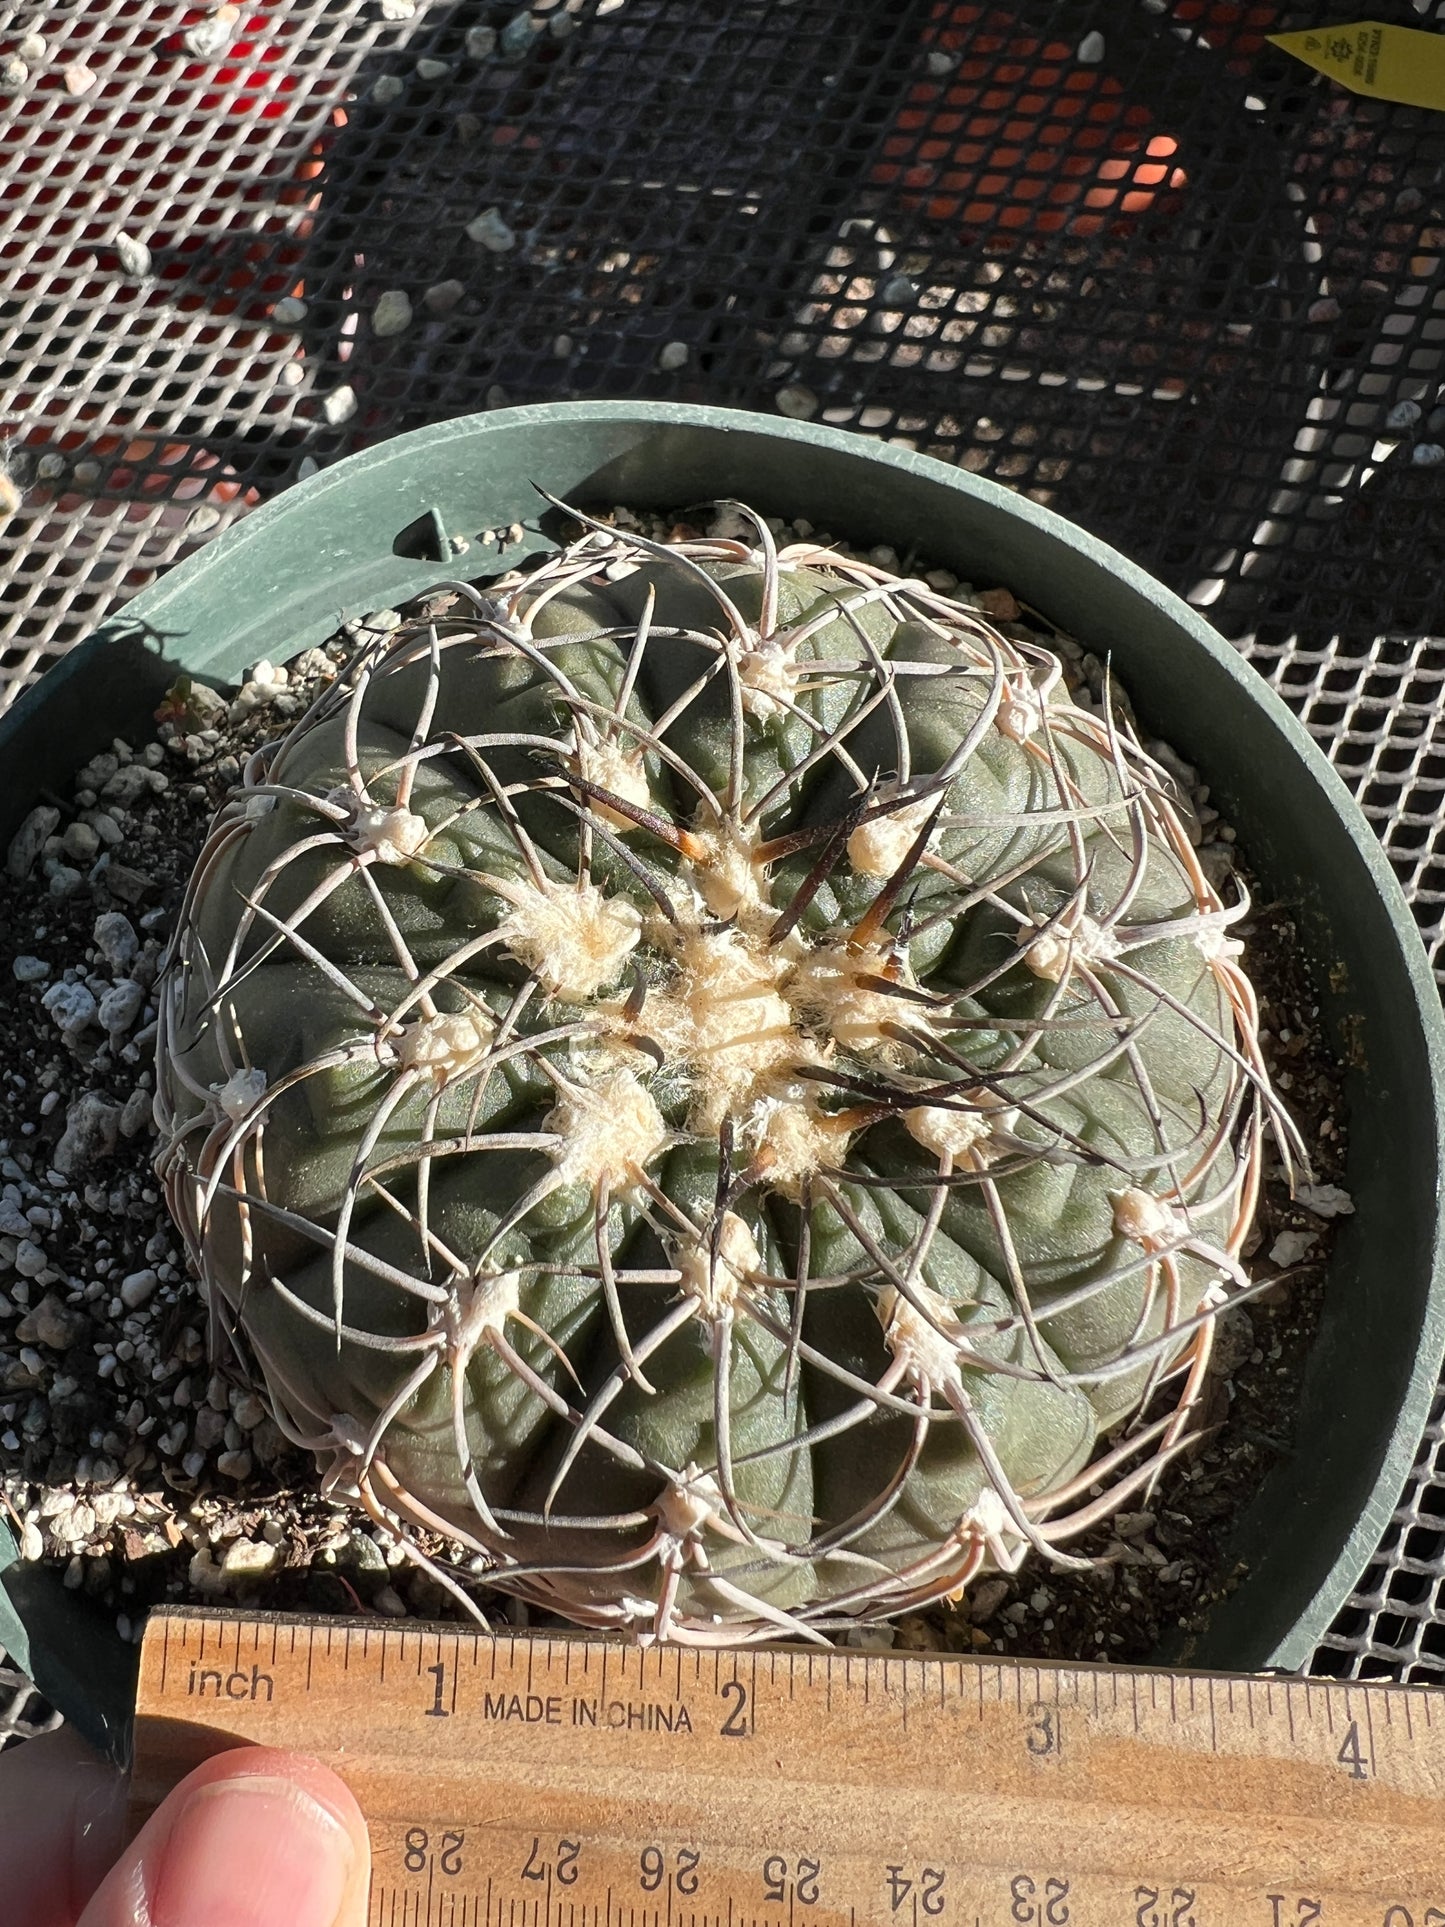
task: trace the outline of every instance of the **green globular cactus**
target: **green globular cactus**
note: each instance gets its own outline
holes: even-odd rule
[[[760,518],[754,539],[654,543],[579,519],[582,539],[489,594],[443,584],[417,618],[363,648],[282,742],[254,755],[198,861],[166,972],[159,1050],[160,1169],[219,1325],[260,1374],[279,1426],[422,1558],[445,1536],[469,1573],[581,1623],[700,1643],[829,1630],[959,1593],[979,1570],[1048,1555],[1154,1480],[1196,1410],[1217,1311],[1249,1286],[1237,1259],[1255,1207],[1265,1126],[1290,1146],[1258,1054],[1256,1007],[1224,904],[1198,866],[1166,777],[1113,718],[1072,702],[1057,657],[918,583],[803,542],[779,551]]]

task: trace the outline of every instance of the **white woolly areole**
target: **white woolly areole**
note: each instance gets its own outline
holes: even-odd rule
[[[642,809],[653,807],[641,750],[626,751],[616,742],[593,742],[579,740],[571,761],[577,773],[587,781]],[[589,811],[612,829],[625,832],[638,827],[632,819],[602,802],[589,799]]]
[[[213,1084],[209,1087],[220,1112],[233,1121],[238,1121],[254,1109],[264,1094],[267,1084],[267,1076],[264,1070],[257,1068],[237,1069],[222,1083]]]
[[[402,1067],[430,1072],[438,1083],[445,1083],[467,1072],[487,1055],[494,1033],[494,1025],[488,1013],[474,1008],[462,1012],[438,1014],[420,1019],[405,1028],[396,1046]]]
[[[530,879],[501,880],[489,877],[478,879],[512,905],[512,912],[498,927],[512,955],[531,970],[547,995],[568,1002],[585,1002],[616,983],[641,936],[642,918],[638,908],[624,897],[608,897],[593,882],[561,883],[547,879],[540,888]]]
[[[771,923],[778,915],[767,899],[756,860],[757,836],[741,841],[730,826],[692,832],[688,874],[710,916],[721,921],[739,920],[746,928],[760,921]]]
[[[770,1186],[790,1197],[798,1196],[802,1179],[826,1167],[841,1167],[858,1126],[856,1115],[820,1111],[812,1094],[800,1094],[794,1082],[780,1094],[761,1097],[745,1121],[742,1137],[753,1153],[753,1160]]]
[[[347,843],[354,849],[372,852],[380,864],[399,865],[413,860],[429,841],[432,833],[424,818],[404,808],[374,808],[360,811],[343,831]]]
[[[1043,721],[1045,702],[1043,695],[1031,685],[1024,686],[1008,685],[997,712],[996,723],[1000,733],[1013,742],[1022,742],[1037,732]]]
[[[681,1293],[693,1299],[700,1316],[712,1323],[729,1314],[760,1267],[760,1254],[749,1225],[737,1214],[727,1210],[722,1217],[714,1263],[712,1229],[708,1227],[700,1239],[677,1253]]]
[[[1071,926],[1059,925],[1035,937],[1027,927],[1020,933],[1019,942],[1025,946],[1024,963],[1035,976],[1054,982],[1064,982],[1075,963],[1094,964],[1106,962],[1120,955],[1120,945],[1111,933],[1086,914],[1080,914]]]
[[[783,637],[760,640],[758,647],[741,652],[736,659],[744,712],[764,722],[786,711],[794,702],[794,692],[800,673],[794,647]]]
[[[844,1047],[855,1052],[881,1051],[895,1055],[900,1047],[885,1028],[907,1019],[907,1005],[864,980],[873,977],[908,984],[911,978],[891,952],[878,945],[866,945],[854,952],[844,943],[819,945],[800,959],[785,988],[788,999],[804,1017],[826,1031]]]
[[[1195,945],[1205,960],[1211,962],[1232,960],[1244,954],[1245,945],[1240,939],[1230,937],[1226,928],[1217,922],[1212,921],[1199,924],[1194,935]]]
[[[1029,1548],[1028,1543],[1009,1514],[1000,1494],[990,1485],[986,1485],[959,1524],[959,1532],[971,1531],[984,1541],[989,1558],[999,1570],[1012,1572],[1018,1568]]]
[[[955,1165],[975,1169],[988,1165],[1001,1153],[992,1141],[995,1134],[1010,1131],[1017,1120],[1018,1111],[1004,1108],[990,1092],[975,1089],[961,1094],[966,1102],[980,1106],[977,1111],[965,1111],[944,1106],[928,1105],[914,1107],[903,1114],[904,1126],[919,1144]]]
[[[565,1086],[544,1127],[558,1137],[560,1146],[556,1162],[557,1173],[564,1184],[581,1183],[596,1193],[604,1183],[615,1193],[635,1188],[648,1162],[663,1148],[669,1137],[668,1128],[650,1092],[630,1069],[616,1067],[591,1083]]]
[[[1113,1197],[1113,1221],[1116,1232],[1150,1252],[1168,1247],[1187,1235],[1187,1227],[1180,1213],[1164,1201],[1137,1187],[1131,1187]]]
[[[725,1117],[745,1111],[757,1092],[817,1055],[816,1049],[796,1032],[793,1009],[779,986],[790,964],[784,954],[751,943],[736,929],[712,930],[693,928],[675,942],[676,978],[648,996],[639,1027],[656,1042],[669,1062],[686,1066],[693,1094],[689,1120],[692,1129],[709,1134],[719,1129]]]
[[[876,1309],[887,1346],[894,1357],[905,1362],[911,1375],[920,1383],[935,1387],[958,1378],[960,1372],[959,1349],[951,1334],[961,1334],[961,1328],[948,1301],[919,1280],[910,1287],[918,1302],[917,1306],[891,1286],[879,1293]]]
[[[449,1337],[453,1348],[466,1359],[480,1346],[503,1334],[507,1319],[519,1312],[521,1282],[520,1275],[514,1271],[482,1272],[469,1286],[463,1285],[458,1288],[459,1301],[457,1309],[449,1314]]]
[[[847,845],[848,859],[857,873],[886,881],[897,872],[925,825],[937,801],[936,797],[922,797],[887,814],[859,824],[850,835]]]
[[[677,1542],[686,1540],[711,1521],[722,1517],[724,1508],[722,1495],[714,1477],[690,1463],[654,1502],[652,1509],[664,1531]]]

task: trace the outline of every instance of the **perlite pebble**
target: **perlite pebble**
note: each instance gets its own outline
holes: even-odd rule
[[[116,973],[127,972],[139,953],[140,941],[136,931],[129,919],[121,912],[107,911],[97,917],[93,927],[93,941],[105,960]]]
[[[140,984],[129,978],[121,978],[101,997],[98,1008],[100,1026],[113,1036],[124,1034],[134,1024],[145,1002],[145,991]]]
[[[152,257],[150,248],[140,240],[123,232],[116,235],[113,245],[123,272],[133,278],[146,278],[152,273]]]
[[[223,5],[183,34],[183,43],[187,51],[197,58],[208,59],[217,57],[229,48],[240,20],[240,9],[234,5]]]
[[[13,879],[22,880],[29,875],[49,836],[53,834],[60,822],[60,810],[50,805],[36,805],[22,821],[10,843],[7,855],[7,872]]]
[[[14,54],[0,59],[0,92],[17,92],[24,87],[29,78],[29,68],[25,60]]]
[[[81,820],[70,822],[63,834],[62,841],[65,853],[80,863],[88,863],[98,854],[100,842],[99,836],[92,826]]]
[[[483,60],[492,56],[497,49],[498,39],[496,29],[490,26],[477,26],[468,30],[465,40],[465,50],[468,56],[475,60]]]
[[[65,1177],[73,1177],[87,1172],[93,1164],[113,1153],[116,1144],[122,1108],[97,1092],[85,1092],[67,1109],[66,1126],[53,1154],[53,1167]]]
[[[242,1538],[233,1541],[224,1548],[221,1561],[221,1570],[227,1579],[241,1579],[261,1576],[272,1570],[280,1555],[277,1547],[264,1541],[259,1542]]]
[[[46,59],[48,51],[47,42],[41,34],[34,32],[26,34],[19,42],[16,51],[20,58],[31,63],[37,63]]]
[[[352,419],[356,415],[358,404],[354,389],[349,385],[342,385],[325,398],[322,405],[324,418],[330,426],[339,426]]]
[[[774,397],[778,411],[786,417],[794,419],[808,419],[817,413],[820,405],[818,398],[812,390],[800,384],[791,384],[779,389]]]
[[[1437,443],[1421,443],[1416,445],[1412,452],[1412,461],[1415,465],[1429,467],[1445,463],[1445,447]]]
[[[307,303],[298,297],[287,295],[274,304],[271,317],[274,323],[283,327],[298,325],[305,320],[308,312]]]
[[[1406,431],[1417,425],[1422,417],[1423,412],[1420,402],[1410,399],[1405,399],[1395,404],[1388,412],[1385,422],[1386,429],[1397,431]]]
[[[437,59],[423,57],[416,62],[416,72],[422,80],[433,82],[446,78],[451,70],[448,63]]]
[[[379,13],[382,20],[390,22],[398,22],[414,17],[417,9],[417,0],[379,0]]]
[[[50,975],[51,965],[44,960],[31,955],[21,955],[14,959],[12,965],[12,974],[18,983],[32,983],[42,981]]]
[[[85,984],[61,981],[52,985],[42,997],[42,1005],[65,1037],[77,1036],[94,1021],[97,1013],[97,1000]]]
[[[1086,33],[1078,45],[1076,57],[1081,64],[1099,64],[1104,58],[1106,46],[1103,34],[1096,30]]]
[[[523,57],[535,40],[544,30],[543,22],[535,17],[529,11],[517,13],[502,29],[499,40],[500,50],[504,57],[514,59]]]
[[[400,98],[404,92],[404,83],[400,77],[393,75],[382,75],[373,84],[369,97],[373,104],[384,106],[390,104]]]
[[[493,252],[506,252],[515,245],[515,233],[503,218],[498,208],[494,206],[487,209],[467,225],[465,231],[469,239]]]
[[[402,334],[410,325],[413,318],[413,310],[410,298],[404,291],[395,289],[384,292],[376,302],[372,316],[372,329],[377,338],[386,338]]]
[[[671,372],[679,370],[687,364],[690,352],[688,344],[681,341],[672,341],[662,347],[658,355],[658,367],[665,372]]]

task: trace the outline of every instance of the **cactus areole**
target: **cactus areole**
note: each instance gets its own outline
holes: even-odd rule
[[[254,756],[198,860],[165,977],[158,1066],[163,1178],[219,1324],[262,1377],[280,1427],[459,1591],[468,1572],[583,1624],[705,1644],[830,1631],[942,1598],[1033,1550],[1068,1565],[1067,1542],[1145,1488],[1188,1432],[1218,1311],[1249,1287],[1237,1258],[1254,1210],[1265,1127],[1290,1144],[1259,1059],[1255,1002],[1229,928],[1245,898],[1201,873],[1169,781],[1116,720],[1069,698],[1057,657],[924,586],[803,542],[778,550],[764,522],[742,514],[747,539],[656,544],[602,527],[488,594],[441,584],[417,618],[365,646],[282,742]]]

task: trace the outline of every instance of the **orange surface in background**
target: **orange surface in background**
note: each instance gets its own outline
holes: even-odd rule
[[[1142,216],[1187,183],[1187,172],[1175,160],[1180,143],[1145,103],[1134,101],[1102,66],[1079,63],[1076,44],[1020,30],[1015,18],[1001,8],[939,0],[928,33],[927,50],[957,57],[953,73],[915,81],[871,176],[876,185],[903,188],[902,202],[937,222],[960,226],[970,239],[1003,241],[1062,232],[1087,238],[1127,218]],[[1221,0],[1178,0],[1171,17],[1221,50],[1228,71],[1246,72],[1277,18],[1277,7],[1223,4]]]

